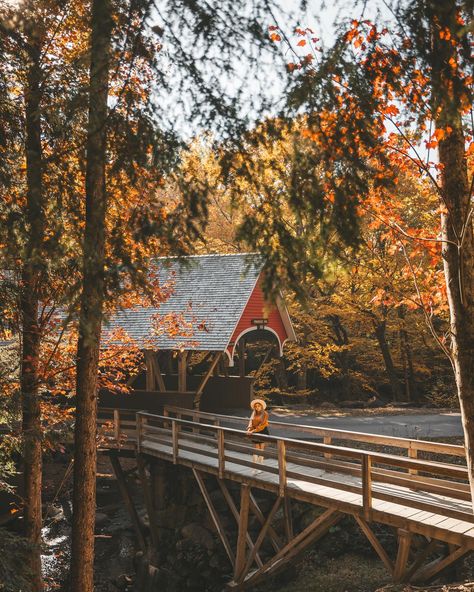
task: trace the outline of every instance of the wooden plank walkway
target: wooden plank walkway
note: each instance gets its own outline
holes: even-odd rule
[[[157,458],[187,467],[193,471],[206,498],[204,475],[214,475],[220,482],[233,481],[241,484],[242,492],[239,532],[243,528],[248,539],[247,526],[243,517],[246,502],[245,491],[258,488],[273,492],[279,500],[300,500],[326,508],[327,517],[310,532],[292,535],[288,549],[270,565],[263,564],[251,545],[245,566],[238,541],[234,561],[234,580],[230,588],[245,588],[264,575],[271,573],[322,534],[343,514],[353,515],[385,564],[391,569],[396,580],[427,580],[474,548],[474,520],[463,447],[444,444],[303,426],[300,432],[323,441],[309,442],[296,438],[269,436],[258,436],[266,445],[264,452],[256,451],[252,442],[244,431],[244,419],[167,407],[163,415],[140,412],[122,419],[116,412],[112,426],[104,423],[108,430],[104,437],[109,447],[128,449],[135,447],[138,455],[150,459]],[[396,527],[399,534],[399,551],[395,561],[391,562],[370,528],[371,521]],[[450,551],[427,566],[422,564],[436,546],[433,541],[450,545]],[[409,566],[411,539],[415,535],[423,537],[427,544]],[[438,455],[436,460],[419,459],[418,452]],[[298,435],[298,426],[275,422],[280,428],[286,427]],[[389,447],[399,453],[386,453],[374,448]],[[264,463],[254,463],[256,453],[264,457]],[[256,570],[250,568],[256,557],[260,560]],[[216,529],[220,533],[219,517],[214,515]],[[292,531],[291,516],[286,527],[288,533]],[[261,530],[271,526],[267,518]],[[354,447],[363,443],[368,450]],[[206,499],[211,514],[215,512]],[[229,543],[224,536],[223,543],[227,547]],[[239,541],[245,548],[245,537]]]

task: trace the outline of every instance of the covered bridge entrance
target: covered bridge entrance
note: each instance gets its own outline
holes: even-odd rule
[[[171,296],[158,307],[125,309],[116,314],[109,324],[109,330],[122,329],[144,350],[146,370],[131,381],[132,393],[118,394],[104,390],[100,395],[100,407],[157,411],[168,405],[218,412],[228,408],[248,406],[252,396],[252,378],[247,375],[247,342],[263,339],[269,341],[268,356],[281,356],[285,342],[296,339],[287,308],[280,297],[273,303],[266,300],[261,286],[262,274],[262,262],[256,254],[232,254],[194,256],[180,259],[170,258],[158,260],[159,283],[168,287]]]

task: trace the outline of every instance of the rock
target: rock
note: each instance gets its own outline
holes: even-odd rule
[[[323,402],[318,406],[322,409],[337,409],[337,405],[333,404],[335,403],[327,402]]]
[[[361,409],[365,407],[365,402],[363,401],[341,401],[339,405],[343,408],[354,409]]]
[[[133,581],[131,577],[125,574],[121,574],[115,581],[114,583],[116,587],[120,590],[125,590],[131,585]]]
[[[95,521],[96,528],[104,525],[109,519],[107,515],[108,514],[106,514],[102,512],[96,512]]]
[[[210,532],[198,524],[196,523],[191,523],[181,528],[181,533],[184,538],[189,540],[202,546],[208,550],[213,550],[215,547],[215,542]]]
[[[53,504],[47,504],[46,508],[45,509],[45,517],[51,518],[55,520],[60,520],[64,518],[64,514],[62,506],[58,506]]]

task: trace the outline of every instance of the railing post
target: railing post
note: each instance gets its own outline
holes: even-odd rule
[[[139,454],[141,451],[142,442],[143,436],[143,416],[138,413],[136,415],[137,438],[137,450]]]
[[[179,426],[176,421],[172,421],[172,440],[173,460],[173,464],[177,464],[178,460],[179,442],[178,437],[179,439]]]
[[[115,409],[113,410],[114,424],[113,426],[114,430],[114,437],[118,444],[119,443],[120,437],[120,414],[119,409]]]
[[[371,474],[371,465],[372,463],[370,455],[362,455],[362,487],[363,509],[365,519],[368,521],[371,519],[372,498],[371,483],[372,479]]]
[[[219,479],[223,479],[225,467],[225,451],[224,432],[222,429],[218,429],[217,432],[218,454],[218,463]]]
[[[278,448],[278,458],[279,480],[279,496],[284,498],[286,487],[287,482],[286,471],[286,451],[285,442],[282,440],[278,440],[277,446]]]
[[[324,436],[323,439],[323,443],[326,445],[331,445],[332,443],[332,437],[328,436]],[[328,459],[330,459],[334,456],[332,454],[328,453],[324,453],[324,457]]]
[[[410,444],[408,448],[408,454],[409,458],[413,459],[417,459],[418,457],[418,451],[416,447],[414,447],[412,442],[410,442]],[[409,469],[409,473],[413,475],[417,475],[418,474],[418,470],[414,469]]]

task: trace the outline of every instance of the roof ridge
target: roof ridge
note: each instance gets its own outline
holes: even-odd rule
[[[194,255],[172,256],[166,256],[156,257],[157,260],[184,259],[193,258],[216,257],[230,257],[241,256],[239,257],[246,256],[260,256],[259,252],[241,252],[237,253],[214,253]]]

